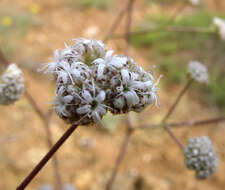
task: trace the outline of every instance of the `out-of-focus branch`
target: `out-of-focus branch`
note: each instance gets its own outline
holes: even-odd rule
[[[53,144],[52,135],[50,128],[49,129],[50,122],[49,122],[51,117],[52,111],[46,114],[44,113],[43,112],[37,104],[31,94],[26,90],[25,90],[24,94],[26,98],[29,102],[32,107],[40,118],[43,121],[46,133],[47,134],[47,138],[48,146],[51,148]],[[54,171],[56,188],[57,190],[61,190],[62,186],[62,182],[59,170],[59,166],[58,161],[56,156],[54,156],[53,159],[53,167]],[[2,62],[5,66],[9,65],[10,63],[4,55],[2,51],[0,49],[0,62]]]
[[[134,1],[136,0],[130,0],[128,4],[127,17],[126,30],[126,34],[125,39],[126,37],[126,42],[125,55],[128,55],[129,54],[130,44],[131,29],[132,21],[132,17],[133,9]]]
[[[208,125],[216,123],[225,122],[225,117],[220,117],[218,118],[208,119],[204,120],[194,121],[189,121],[177,123],[170,123],[166,125],[169,127],[178,127],[189,126],[189,127],[201,125]]]
[[[120,23],[126,12],[128,8],[128,3],[125,4],[125,5],[120,11],[118,15],[110,28],[109,32],[108,33],[104,38],[103,42],[106,43],[115,31]],[[127,1],[129,2],[131,0]]]
[[[24,190],[26,187],[40,171],[47,163],[49,160],[49,159],[53,157],[53,156],[56,152],[63,144],[75,130],[78,126],[78,124],[76,123],[72,125],[62,136],[56,143],[42,159],[30,173],[17,188],[16,190]]]
[[[201,120],[196,120],[188,121],[173,123],[167,123],[166,126],[170,128],[174,128],[189,127],[193,127],[203,125],[208,125],[212,124],[217,123],[225,122],[225,117],[220,117],[216,118]],[[145,125],[134,127],[137,129],[153,129],[158,128],[162,125],[158,124],[154,124],[150,125]]]
[[[169,118],[172,114],[180,101],[183,96],[187,91],[193,82],[193,79],[190,79],[178,95],[171,107],[169,109],[167,113],[163,118],[160,124],[167,132],[169,135],[175,142],[179,147],[180,148],[183,150],[184,146],[182,144],[176,136],[170,129],[167,125],[166,123]]]
[[[161,122],[163,124],[165,124],[169,117],[171,116],[178,104],[185,93],[189,88],[193,82],[193,79],[190,79],[185,86],[181,91],[175,100],[175,101],[169,109],[167,113],[163,118]]]
[[[182,32],[199,33],[203,33],[214,34],[215,32],[213,30],[200,27],[179,26],[155,26],[153,27],[149,27],[149,28],[137,31],[134,31],[130,33],[130,36],[142,35],[150,33],[157,32],[164,30],[166,30],[172,32]],[[111,35],[111,38],[125,38],[126,40],[127,33],[123,33],[125,34],[117,34]]]
[[[115,180],[120,166],[127,152],[128,145],[132,134],[133,134],[134,130],[131,126],[127,126],[126,133],[126,134],[123,141],[122,145],[121,145],[119,153],[117,159],[110,177],[106,185],[106,190],[111,190],[113,186],[113,184]]]

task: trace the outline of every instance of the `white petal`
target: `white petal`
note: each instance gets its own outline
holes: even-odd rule
[[[125,103],[124,97],[121,96],[121,97],[115,99],[113,103],[116,108],[121,109],[124,107]]]
[[[92,107],[89,105],[85,105],[81,107],[76,110],[77,113],[80,114],[86,114],[90,112],[92,110],[90,108]]]
[[[112,54],[115,52],[112,50],[108,51],[107,51],[105,56],[105,60],[108,61],[110,61],[112,58]]]
[[[63,99],[65,103],[68,103],[72,101],[73,100],[73,96],[69,95],[65,96],[64,95]]]
[[[93,98],[89,92],[90,91],[84,90],[83,89],[82,96],[88,103],[89,103],[93,101]]]
[[[99,58],[93,61],[95,62],[92,63],[97,64],[105,64],[105,60],[101,58]]]
[[[139,103],[139,98],[136,93],[137,92],[131,91],[129,91],[124,94],[124,95],[126,99],[128,107],[131,107]]]
[[[98,67],[97,74],[97,78],[100,79],[104,76],[103,74],[104,72],[105,64],[99,64]]]
[[[71,71],[71,75],[74,76],[74,77],[79,79],[80,77],[80,71],[76,70],[78,69],[74,69]]]
[[[99,115],[95,110],[94,113],[93,111],[91,115],[95,123],[96,122],[97,122],[101,120],[100,116]]]
[[[96,98],[97,102],[103,102],[105,99],[105,92],[104,91],[100,91],[100,93],[98,94]]]
[[[100,105],[100,106],[97,107],[95,111],[99,113],[101,115],[105,115],[106,113],[106,109]]]
[[[121,70],[122,81],[125,83],[127,83],[129,80],[130,79],[128,70],[124,69]]]

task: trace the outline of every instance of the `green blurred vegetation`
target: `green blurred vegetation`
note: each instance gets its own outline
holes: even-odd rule
[[[35,20],[35,16],[30,13],[29,11],[17,11],[19,10],[12,12],[11,10],[7,11],[8,10],[2,10],[0,14],[0,42],[2,47],[4,47],[4,51],[8,56],[12,56],[15,51],[16,51],[17,47],[21,47],[21,43],[20,45],[21,40],[25,37],[31,26],[37,26],[38,24]]]
[[[188,14],[180,16],[175,19],[171,19],[168,15],[155,15],[147,18],[135,28],[135,31],[145,31],[144,33],[140,34],[137,33],[132,36],[132,44],[137,47],[142,47],[149,48],[149,56],[154,62],[158,64],[165,75],[164,83],[177,84],[184,84],[186,80],[186,69],[187,63],[191,60],[198,60],[207,65],[210,75],[210,82],[209,86],[204,86],[196,84],[195,87],[201,92],[202,100],[210,104],[214,104],[225,110],[225,77],[224,79],[225,71],[224,63],[225,57],[225,42],[219,39],[212,22],[215,14],[208,12],[199,10],[196,12],[192,12]],[[193,30],[200,29],[200,32],[190,31],[189,29]],[[182,29],[182,31],[175,30],[177,29]],[[220,17],[225,18],[224,16],[219,15]],[[184,32],[185,28],[189,30],[185,31]],[[151,27],[154,29],[149,30]],[[146,29],[150,31],[146,32]]]
[[[80,8],[84,9],[93,7],[104,10],[109,8],[112,3],[112,0],[81,0],[83,1],[77,0],[69,0],[69,4],[73,6],[73,7]]]

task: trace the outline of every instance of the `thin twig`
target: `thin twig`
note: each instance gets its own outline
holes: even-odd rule
[[[127,152],[128,145],[132,134],[133,134],[134,130],[132,130],[129,128],[127,128],[127,131],[120,149],[118,156],[116,160],[116,162],[111,175],[108,181],[106,186],[106,190],[111,190],[114,182],[116,178],[119,168]]]
[[[109,32],[108,33],[104,38],[103,42],[105,43],[107,42],[109,38],[111,38],[112,35],[115,31],[120,23],[126,12],[128,7],[128,3],[125,4],[125,5],[120,11],[118,15],[110,28]]]
[[[198,126],[203,125],[208,125],[216,123],[225,122],[225,117],[219,117],[217,118],[208,119],[200,120],[196,120],[180,122],[173,123],[169,123],[165,124],[166,127],[173,128],[190,127]],[[135,127],[133,128],[138,129],[153,129],[158,128],[162,125],[160,124],[152,124],[150,125],[143,125]]]
[[[225,122],[225,117],[221,117],[217,118],[203,120],[193,121],[189,121],[177,123],[170,123],[166,125],[169,127],[179,127],[188,126],[193,127],[191,126],[206,125],[212,124],[214,123]]]
[[[39,107],[30,93],[26,90],[25,90],[24,94],[27,99],[32,107],[40,118],[43,121],[47,136],[47,138],[48,146],[51,148],[53,144],[52,136],[51,131],[49,127],[50,123],[50,119],[52,112],[52,111],[50,112],[45,115],[41,109]],[[61,190],[62,186],[62,182],[59,170],[59,166],[58,161],[56,155],[55,155],[52,160],[54,173],[55,177],[55,179],[56,189]],[[0,49],[0,61],[6,66],[10,64],[10,63],[4,55],[2,51]]]
[[[164,128],[168,133],[170,136],[176,143],[180,148],[182,150],[184,150],[184,146],[183,145],[171,130],[166,126]]]
[[[133,8],[134,2],[136,0],[130,0],[128,4],[127,15],[126,31],[126,42],[125,55],[128,55],[129,54],[130,44],[130,35],[131,31],[132,19]]]
[[[32,107],[39,116],[41,120],[43,120],[44,123],[46,123],[46,117],[45,115],[39,107],[35,101],[30,93],[26,90],[25,90],[24,94],[27,99],[28,100]]]
[[[51,158],[52,158],[55,153],[63,144],[74,131],[78,126],[78,124],[76,123],[72,125],[62,136],[56,143],[42,159],[30,173],[17,188],[16,190],[24,190],[26,187],[39,172],[46,164],[49,160]]]
[[[153,26],[155,27],[150,27],[146,29],[134,31],[130,33],[130,36],[141,35],[147,34],[149,33],[158,32],[163,30],[164,31],[166,30],[172,32],[184,32],[201,33],[205,33],[212,34],[216,33],[212,30],[200,27],[184,26]],[[126,40],[127,33],[123,33],[125,34],[117,34],[111,35],[111,38],[125,38]]]
[[[194,80],[190,79],[185,86],[181,91],[177,97],[175,101],[171,107],[169,109],[167,113],[163,118],[161,122],[163,124],[165,124],[169,117],[171,116],[178,104],[185,93],[189,88],[191,85],[193,81]]]
[[[9,62],[6,58],[1,50],[0,51],[0,62],[1,62],[5,65],[9,65]]]
[[[58,162],[57,156],[56,154],[52,157],[53,171],[54,169],[55,182],[55,186],[56,190],[61,190],[63,186],[62,185],[62,181],[60,173],[59,163]],[[51,109],[48,114],[46,118],[46,122],[44,124],[46,132],[47,136],[46,134],[48,145],[51,148],[53,146],[52,133],[50,129],[50,122],[53,111],[52,113],[52,109]]]
[[[191,85],[193,81],[194,80],[190,79],[181,91],[175,100],[175,101],[169,109],[167,113],[163,118],[160,124],[161,124],[161,125],[167,132],[170,136],[183,151],[183,146],[182,144],[176,136],[168,127],[166,124],[167,121],[170,116],[171,116],[178,104],[185,93]]]

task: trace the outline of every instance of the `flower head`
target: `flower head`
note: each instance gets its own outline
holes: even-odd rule
[[[208,71],[206,67],[204,65],[197,61],[191,61],[190,63],[189,61],[188,68],[188,72],[192,79],[193,79],[200,83],[207,83],[209,82]]]
[[[201,2],[201,0],[189,0],[190,3],[194,6],[196,6],[200,4]]]
[[[144,109],[148,105],[156,103],[158,98],[157,93],[158,88],[153,75],[145,71],[132,59],[124,56],[114,55],[112,50],[108,51],[105,45],[101,41],[84,39],[79,39],[71,46],[66,45],[65,49],[55,51],[53,62],[48,63],[45,68],[45,72],[52,74],[56,80],[56,94],[53,102],[55,110],[60,117],[69,122],[78,122],[81,124],[86,124],[95,123],[101,120],[104,115],[109,111],[117,114],[132,111],[138,112]]]
[[[16,64],[11,64],[7,67],[6,71],[3,74],[0,80],[0,104],[5,105],[13,104],[14,102],[20,98],[24,90],[24,79],[22,71],[18,68]]]
[[[218,33],[221,39],[224,40],[225,40],[225,20],[218,17],[216,17],[213,19],[213,23],[216,27],[218,31]]]
[[[185,159],[185,163],[188,168],[188,169],[195,170],[197,179],[205,179],[212,175],[215,172],[218,165],[218,160],[214,147],[212,143],[208,137],[204,136],[205,137],[197,137],[189,139],[188,145],[186,146],[184,151]]]

